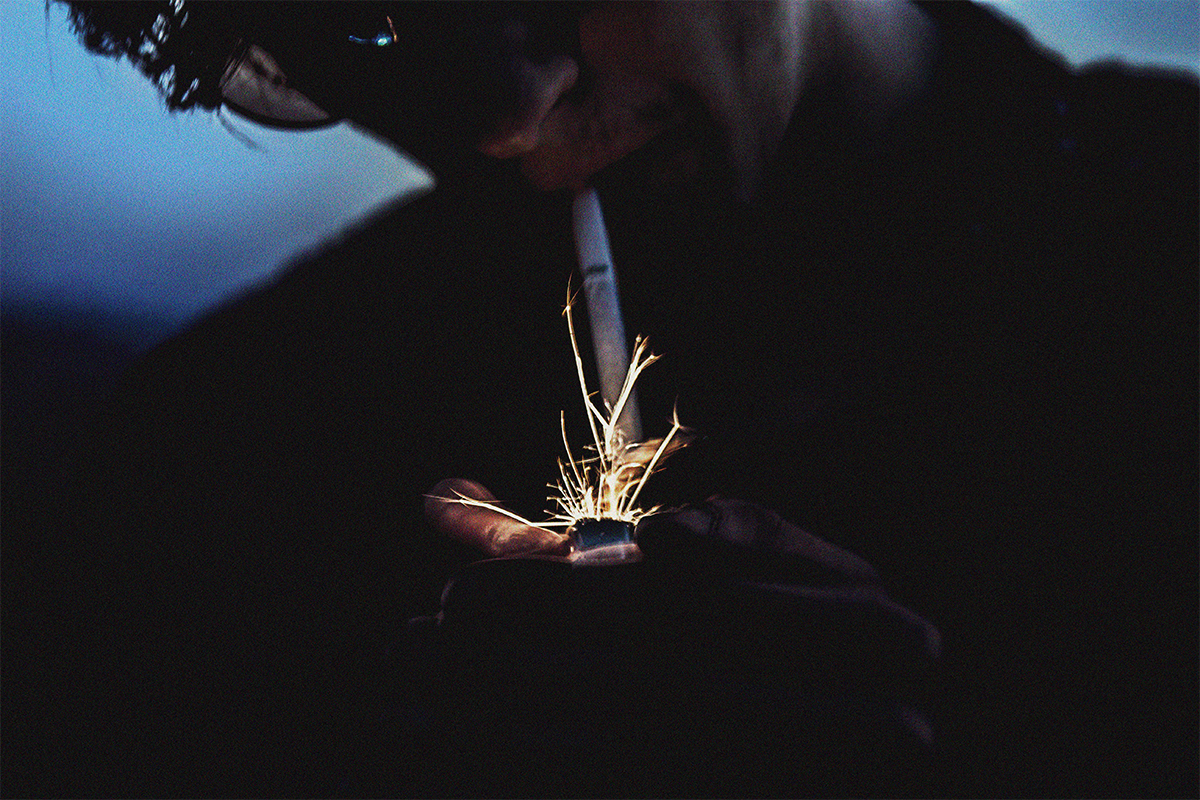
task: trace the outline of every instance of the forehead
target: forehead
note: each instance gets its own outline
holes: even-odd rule
[[[484,2],[320,3],[257,3],[245,9],[240,38],[271,53],[292,85],[336,117],[347,117],[387,137],[427,162],[439,149],[459,150],[476,139],[488,121],[503,109],[511,94],[514,47],[533,60],[564,54],[579,58],[578,23],[590,4],[575,2]],[[203,4],[206,11],[220,9],[218,4]]]
[[[529,47],[548,46],[574,37],[579,17],[591,3],[577,2],[302,2],[298,3],[256,3],[249,6],[243,20],[247,35],[279,49],[304,48],[316,56],[332,56],[334,51],[361,44],[373,36],[386,30],[392,39],[385,48],[420,53],[430,58],[469,57],[475,52],[488,50],[492,41],[503,36],[513,23],[520,24]]]
[[[270,52],[282,66],[290,83],[336,106],[339,98],[352,105],[373,88],[402,94],[408,102],[475,102],[494,95],[512,67],[513,48],[519,46],[523,54],[536,60],[562,54],[579,57],[578,19],[590,4],[565,2],[489,2],[315,3],[255,3],[243,19],[243,39]]]

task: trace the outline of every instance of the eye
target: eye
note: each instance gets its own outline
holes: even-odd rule
[[[352,35],[347,36],[349,41],[356,44],[380,46],[388,46],[393,44],[397,41],[397,37],[394,25],[390,16],[385,16],[386,24],[386,28],[381,28],[371,36],[363,37]]]

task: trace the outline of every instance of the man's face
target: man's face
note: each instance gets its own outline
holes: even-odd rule
[[[485,122],[476,149],[497,158],[520,158],[523,173],[539,188],[579,187],[598,171],[638,149],[682,119],[682,87],[665,71],[645,57],[643,45],[621,38],[638,33],[632,6],[597,4],[579,13],[571,39],[550,43],[551,51],[531,46],[530,23],[509,20],[502,31],[504,48],[509,57],[511,88],[505,92],[510,102]],[[620,47],[636,50],[636,58],[614,58]]]
[[[285,84],[268,92],[291,92],[284,101],[312,100],[308,109],[347,119],[406,150],[440,174],[476,153],[503,159],[517,158],[534,186],[545,189],[581,186],[593,174],[637,149],[682,119],[684,87],[644,53],[651,39],[629,40],[641,20],[633,5],[561,3],[411,4],[290,5],[255,26],[256,53],[287,79]]]
[[[579,187],[595,174],[686,119],[716,125],[726,136],[736,171],[754,172],[782,133],[795,100],[804,4],[795,2],[753,3],[497,3],[303,4],[281,7],[269,3],[255,43],[274,58],[290,86],[336,117],[345,117],[408,151],[440,175],[453,170],[473,153],[518,160],[534,186],[544,189]]]

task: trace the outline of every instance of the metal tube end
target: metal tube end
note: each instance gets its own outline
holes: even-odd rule
[[[634,540],[632,523],[614,519],[591,519],[579,521],[568,530],[571,546],[570,560],[574,566],[597,566],[641,561],[641,552]]]

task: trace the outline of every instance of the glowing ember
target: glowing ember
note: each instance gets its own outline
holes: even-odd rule
[[[560,476],[557,483],[547,485],[553,492],[548,499],[554,506],[546,512],[552,516],[546,521],[535,523],[490,502],[477,500],[460,494],[452,502],[489,509],[535,527],[551,528],[558,527],[567,528],[586,520],[616,520],[633,524],[643,517],[655,512],[659,508],[641,509],[636,504],[648,477],[655,472],[664,458],[686,444],[687,433],[673,411],[671,429],[664,438],[641,442],[626,442],[624,432],[617,422],[630,399],[635,383],[643,371],[661,357],[647,353],[647,342],[640,335],[635,341],[631,362],[617,400],[611,407],[605,401],[603,411],[597,406],[587,388],[572,315],[573,298],[569,288],[565,312],[581,390],[594,443],[584,448],[591,453],[578,459],[574,456],[566,435],[565,414],[559,414],[566,457],[558,462]]]

